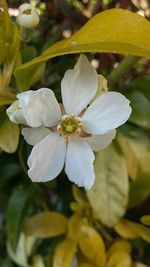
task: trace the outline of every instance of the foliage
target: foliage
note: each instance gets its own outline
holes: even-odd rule
[[[38,2],[38,8],[41,13],[41,25],[36,29],[23,30],[18,27],[14,19],[9,16],[6,0],[0,0],[0,132],[0,266],[5,267],[23,266],[28,267],[145,267],[150,265],[150,204],[149,200],[150,192],[150,97],[149,89],[150,85],[150,77],[149,73],[150,65],[148,58],[150,57],[150,25],[147,19],[137,14],[138,8],[134,1],[129,1],[129,7],[133,12],[123,9],[117,9],[114,2],[128,2],[128,1],[90,1],[86,3],[82,1],[62,1],[58,9],[58,1]],[[20,135],[20,130],[19,126],[11,122],[6,115],[6,108],[16,100],[16,96],[19,92],[42,87],[54,88],[55,93],[60,100],[60,81],[65,71],[74,66],[76,54],[83,53],[88,53],[89,60],[97,64],[97,71],[101,73],[99,77],[100,85],[96,96],[109,89],[121,92],[130,100],[133,111],[128,123],[118,129],[116,138],[110,146],[96,154],[95,166],[96,180],[92,189],[88,191],[77,188],[68,181],[64,172],[60,174],[60,178],[50,182],[37,184],[31,182],[27,174],[27,159],[31,149]],[[67,25],[72,34],[69,38],[62,39]],[[18,8],[20,1],[9,1],[8,6]],[[147,0],[147,7],[143,11],[146,17],[150,7]],[[72,15],[72,9],[74,15],[80,18],[77,23]],[[108,79],[108,89],[107,83],[102,74]],[[119,54],[125,54],[130,56],[124,56]]]

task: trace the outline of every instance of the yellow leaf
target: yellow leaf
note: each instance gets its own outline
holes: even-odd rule
[[[147,228],[142,225],[138,224],[139,223],[134,223],[124,219],[122,219],[114,228],[119,235],[125,238],[135,238],[140,237],[146,241],[150,243],[150,229]]]
[[[132,265],[132,260],[130,255],[125,251],[118,251],[118,252],[116,251],[115,253],[111,254],[111,255],[107,262],[107,267],[131,267]]]
[[[72,261],[76,251],[76,242],[75,242],[69,238],[65,240],[58,245],[55,250],[53,260],[53,267],[70,267],[70,265]]]
[[[146,215],[141,218],[141,222],[146,225],[150,226],[150,215]]]
[[[17,124],[12,123],[6,115],[5,115],[0,118],[0,148],[6,152],[8,153],[12,153],[16,151],[18,145],[19,139],[19,128]]]
[[[74,198],[76,201],[77,202],[82,205],[83,205],[88,202],[87,201],[87,200],[84,193],[76,186],[74,184],[72,187],[72,190]]]
[[[95,163],[95,169],[96,179],[94,184],[91,190],[87,191],[87,195],[92,208],[94,212],[96,218],[98,219],[104,224],[108,226],[112,226],[116,224],[125,212],[128,200],[128,190],[129,184],[126,165],[124,158],[117,150],[114,145],[110,145],[109,147],[104,150],[97,153]]]
[[[68,222],[67,218],[63,215],[59,213],[46,211],[38,214],[32,217],[25,222],[23,226],[23,229],[26,234],[29,235],[40,238],[54,237],[65,233],[67,232]]]
[[[93,264],[85,262],[82,262],[78,264],[77,267],[97,267]]]
[[[102,267],[105,265],[106,259],[106,255],[104,242],[99,233],[93,228],[87,225],[83,225],[80,230],[80,237],[78,242],[81,250],[85,257],[93,264],[98,267]]]
[[[14,102],[16,98],[15,99],[15,95],[12,94],[8,96],[5,96],[0,94],[0,106],[7,105],[8,105]]]
[[[36,69],[41,63],[46,61],[54,57],[66,54],[80,53],[87,52],[107,52],[118,53],[141,56],[150,57],[150,25],[148,21],[143,17],[135,13],[122,9],[109,9],[98,14],[93,17],[77,32],[69,38],[59,42],[49,47],[42,55],[23,65],[16,70],[16,74],[17,80],[27,88],[29,84],[30,80]],[[25,78],[28,76],[28,79]]]
[[[110,257],[110,255],[119,251],[128,252],[126,253],[131,253],[131,246],[129,242],[125,240],[119,240],[114,243],[113,244],[110,248],[107,254],[108,257]]]
[[[76,213],[77,214],[72,215],[72,216],[69,221],[68,228],[68,233],[69,237],[73,239],[74,240],[78,241],[80,235],[80,231],[82,226],[83,225],[87,224],[86,219],[81,217],[80,215]]]

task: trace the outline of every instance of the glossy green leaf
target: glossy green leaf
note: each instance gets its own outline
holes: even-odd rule
[[[91,190],[87,191],[87,195],[89,199],[91,205],[96,217],[103,223],[108,226],[113,226],[122,217],[125,212],[128,200],[128,189],[129,185],[126,164],[125,160],[123,157],[112,144],[108,148],[98,153],[97,154],[95,162],[95,166],[96,180]]]
[[[8,117],[5,115],[0,118],[0,148],[8,153],[12,153],[16,151],[18,145],[19,139],[19,129],[18,125],[17,125],[10,121]]]
[[[138,177],[136,181],[131,182],[130,186],[129,199],[129,208],[133,208],[133,207],[137,206],[146,200],[150,195],[150,173],[146,173],[148,174],[144,174],[139,177]]]
[[[46,211],[41,213],[40,213],[32,217],[27,220],[26,221],[23,226],[23,229],[26,234],[29,235],[40,238],[44,238],[53,237],[63,234],[67,232],[68,221],[67,218],[63,215],[57,212],[54,212]]]
[[[21,230],[21,224],[23,220],[26,215],[26,211],[29,204],[31,200],[38,192],[39,195],[39,193],[35,187],[31,185],[29,186],[15,188],[15,190],[11,196],[9,200],[8,207],[7,206],[6,221],[7,233],[8,239],[13,250],[15,250]]]
[[[43,62],[45,62],[51,58],[62,55],[67,54],[79,53],[88,52],[105,52],[118,53],[148,57],[150,57],[150,24],[146,19],[139,15],[126,10],[120,9],[110,9],[98,14],[93,17],[77,32],[69,38],[59,42],[51,46],[46,50],[42,54],[42,55],[23,65],[16,70],[16,78],[22,77],[22,84],[28,88],[29,82],[37,67]]]
[[[149,128],[150,128],[150,100],[145,96],[144,96],[142,92],[136,91],[134,91],[127,94],[128,99],[131,101],[132,112],[130,117],[129,120],[130,121],[142,127]]]

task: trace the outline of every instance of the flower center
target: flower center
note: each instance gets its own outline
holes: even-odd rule
[[[60,135],[64,135],[63,136],[68,138],[69,136],[74,135],[80,135],[82,126],[81,119],[81,118],[74,115],[68,116],[69,115],[64,115],[59,121],[59,123],[57,127],[57,130]]]

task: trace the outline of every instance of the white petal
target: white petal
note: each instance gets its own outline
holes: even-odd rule
[[[33,128],[23,128],[22,130],[22,134],[24,137],[27,143],[33,146],[40,142],[43,139],[48,135],[50,134],[50,130],[49,129],[42,126],[41,127]]]
[[[107,147],[112,141],[115,137],[116,133],[116,130],[110,130],[110,131],[104,134],[100,135],[96,135],[89,137],[84,138],[84,141],[88,143],[91,146],[92,150],[96,152],[101,150]]]
[[[82,121],[84,128],[85,131],[89,133],[98,135],[99,134],[103,134],[109,131],[110,130],[114,129],[125,123],[128,119],[131,113],[131,108],[129,105],[130,101],[125,97],[122,94],[114,92],[107,92],[109,93],[105,93],[100,96],[89,106],[85,112],[82,117]]]
[[[27,123],[23,115],[22,109],[19,106],[19,102],[18,100],[14,102],[13,102],[10,107],[6,110],[6,112],[8,116],[11,121],[17,124],[22,124],[27,125]]]
[[[67,151],[66,156],[66,163],[65,167],[66,175],[67,173],[69,179],[79,186],[84,186],[86,190],[87,189],[90,189],[94,183],[95,177],[93,162],[95,158],[94,154],[89,145],[85,142],[79,139],[74,139],[76,140],[70,140],[68,143]]]
[[[35,182],[43,182],[51,180],[55,178],[61,171],[63,167],[65,159],[66,149],[66,143],[64,139],[55,133],[50,133],[49,135],[44,138],[41,142],[34,146],[31,152],[31,154],[28,160],[28,164],[30,168],[28,172],[29,177]]]
[[[36,91],[29,91],[18,94],[17,97],[19,99],[19,103],[22,110],[25,118],[29,126],[34,127],[38,127],[43,125],[49,127],[55,126],[56,125],[58,120],[61,116],[61,112],[60,107],[55,97],[54,93],[50,89],[46,88],[42,88]]]
[[[68,115],[75,114],[73,115],[78,115],[89,103],[94,96],[95,96],[98,85],[98,79],[97,74],[95,70],[84,55],[81,55],[79,59],[74,68],[74,69],[66,71],[66,72],[63,79],[61,83],[61,87],[63,103],[65,110]]]

